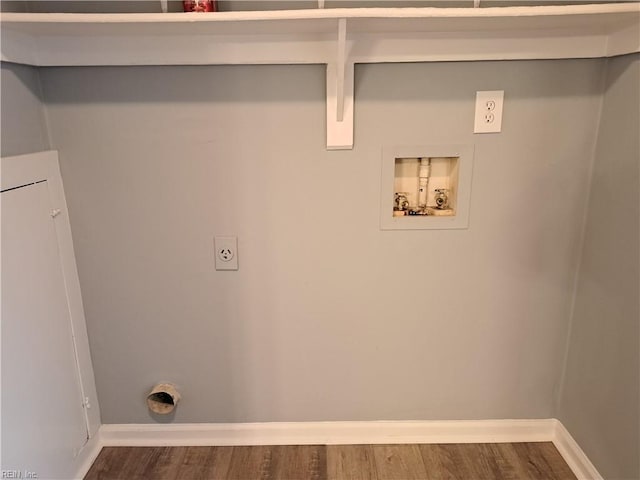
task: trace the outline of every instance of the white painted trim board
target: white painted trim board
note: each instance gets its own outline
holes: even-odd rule
[[[98,431],[92,438],[91,437],[81,450],[76,458],[76,463],[77,467],[76,472],[73,478],[75,480],[82,480],[86,475],[95,461],[101,450],[104,445],[101,438],[100,431]]]
[[[603,480],[603,478],[578,444],[561,422],[556,420],[556,424],[554,432],[553,443],[568,465],[579,480]]]
[[[555,421],[551,419],[538,420],[492,420],[470,421],[387,421],[341,422],[297,422],[218,424],[150,424],[102,425],[101,432],[103,443],[109,446],[149,446],[256,445],[271,445],[350,444],[453,443],[502,442],[549,441],[555,429]]]

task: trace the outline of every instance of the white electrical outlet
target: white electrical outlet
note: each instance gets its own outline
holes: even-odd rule
[[[215,264],[216,270],[238,270],[238,260],[237,237],[233,236],[217,236],[214,238],[215,260]]]
[[[476,103],[474,127],[474,133],[492,133],[501,132],[503,107],[504,91],[478,91],[476,95]]]

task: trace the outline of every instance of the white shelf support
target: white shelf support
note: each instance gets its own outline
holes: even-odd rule
[[[347,19],[341,18],[338,22],[338,33],[337,66],[337,116],[336,120],[340,123],[343,119],[344,115],[344,101],[345,73],[346,51],[346,25]]]
[[[347,18],[339,18],[338,23],[336,61],[327,65],[327,149],[332,150],[353,148],[353,111],[354,63],[348,60],[346,35],[347,29]]]
[[[347,61],[343,65],[343,74],[342,78],[343,92],[343,111],[342,120],[338,121],[338,85],[339,81],[338,72],[339,69],[337,63],[328,63],[327,68],[327,150],[353,149],[354,107],[354,62]]]

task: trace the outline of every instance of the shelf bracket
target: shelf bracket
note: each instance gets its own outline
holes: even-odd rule
[[[343,121],[344,114],[345,74],[346,50],[346,19],[340,19],[338,26],[337,72],[337,116],[336,120],[339,122]]]
[[[336,62],[327,64],[327,79],[326,83],[327,93],[327,149],[331,150],[338,149],[351,149],[353,145],[353,111],[354,63],[347,61],[346,24],[346,19],[338,19],[338,34]]]

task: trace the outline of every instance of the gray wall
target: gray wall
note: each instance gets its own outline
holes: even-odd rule
[[[160,0],[0,0],[0,11],[27,11],[36,13],[47,12],[96,13],[126,13],[161,12]],[[382,7],[473,7],[473,0],[325,0],[325,8]],[[271,10],[298,9],[318,9],[318,0],[217,0],[218,11]],[[555,5],[589,3],[612,3],[631,0],[481,0],[481,7],[520,5]],[[168,0],[168,12],[183,12],[182,0]]]
[[[607,66],[606,88],[597,145],[582,258],[566,368],[566,378],[560,404],[559,417],[603,475],[610,479],[640,479],[639,452],[639,417],[640,399],[639,342],[640,238],[639,234],[640,148],[640,55],[631,55],[610,60]]]
[[[355,150],[325,151],[325,78],[323,66],[51,68],[42,72],[54,146],[60,153],[104,423],[150,422],[143,396],[156,381],[174,381],[185,395],[174,421],[193,422],[414,419],[549,418],[564,353],[566,332],[601,94],[602,60],[376,65],[356,67]],[[475,144],[475,157],[469,230],[379,231],[381,149],[385,145]],[[472,135],[475,90],[505,89],[504,128],[500,135]],[[215,234],[239,235],[240,271],[215,272],[211,242]]]
[[[49,148],[44,108],[41,97],[41,91],[37,69],[33,67],[2,62],[0,67],[1,105],[0,135],[1,156],[7,156],[28,153],[45,150]]]
[[[62,12],[77,13],[126,13],[161,12],[160,0],[0,0],[0,10],[9,12],[58,13]],[[324,8],[378,7],[473,7],[473,0],[326,0]],[[275,10],[296,9],[318,9],[318,0],[218,0],[217,5],[219,11]],[[183,0],[168,0],[168,12],[183,12]],[[501,4],[508,0],[494,0]],[[588,0],[582,0],[584,4]]]

